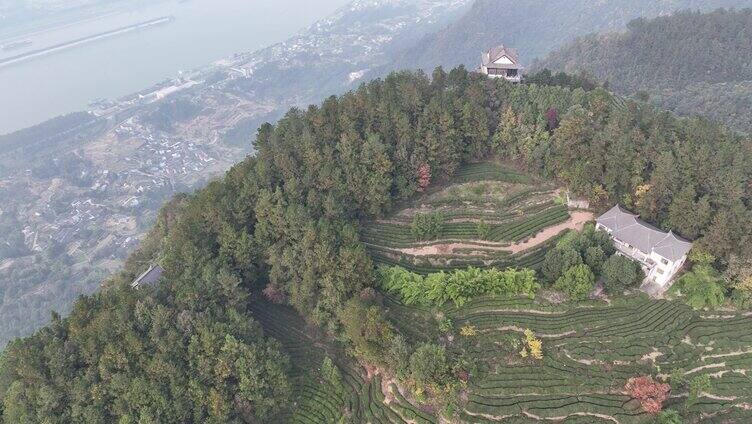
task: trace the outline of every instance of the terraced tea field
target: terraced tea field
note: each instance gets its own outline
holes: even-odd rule
[[[415,272],[425,274],[439,270],[448,270],[470,266],[503,268],[509,266],[536,268],[540,265],[547,250],[555,244],[557,237],[572,228],[579,228],[593,217],[590,213],[582,211],[571,212],[556,200],[559,190],[532,177],[493,163],[470,164],[459,170],[449,185],[425,194],[414,200],[392,216],[369,224],[363,231],[362,238],[377,263],[402,266]],[[439,230],[428,239],[417,237],[412,224],[418,215],[438,216],[441,222]]]
[[[251,308],[267,334],[279,340],[294,364],[295,403],[280,422],[307,423],[535,423],[654,423],[655,418],[624,390],[631,377],[650,376],[661,382],[672,382],[672,389],[662,408],[679,411],[685,423],[752,423],[752,313],[699,313],[679,302],[651,299],[643,295],[556,305],[541,299],[476,298],[460,308],[449,304],[437,309],[405,305],[391,295],[383,295],[383,307],[392,326],[414,346],[426,341],[445,345],[451,357],[461,357],[475,364],[452,415],[440,418],[382,371],[362,368],[336,343],[324,340],[289,308],[255,300]],[[461,170],[451,184],[423,194],[390,217],[369,224],[361,234],[376,263],[397,264],[421,274],[470,266],[487,267],[511,266],[537,268],[546,253],[568,231],[579,228],[593,216],[586,212],[568,210],[556,200],[558,190],[533,178],[494,164],[474,164]],[[413,229],[416,216],[434,214],[431,230],[437,233],[429,240],[419,240]],[[543,346],[541,360],[521,352],[525,330],[532,330]],[[322,371],[322,363],[328,356],[341,374],[341,384],[331,384]],[[690,381],[699,376],[709,376],[711,385],[690,400]],[[438,330],[446,317],[451,324],[450,337]],[[685,381],[675,385],[678,374]]]
[[[470,350],[481,365],[481,372],[470,381],[468,401],[462,415],[467,422],[507,422],[512,419],[561,420],[568,422],[593,422],[631,423],[652,422],[653,417],[644,413],[637,402],[623,392],[627,378],[640,375],[667,376],[675,369],[682,369],[687,380],[704,373],[711,375],[711,389],[690,406],[686,407],[687,389],[674,391],[664,407],[678,410],[695,422],[740,423],[752,421],[752,316],[736,314],[703,317],[682,304],[641,298],[619,299],[610,305],[589,303],[567,308],[541,305],[529,300],[510,300],[478,299],[460,309],[446,309],[456,326],[473,325],[479,333],[462,347]],[[514,341],[520,339],[523,329],[532,329],[543,342],[545,357],[540,361],[523,359],[515,353]]]
[[[477,362],[478,372],[470,376],[458,416],[448,422],[469,423],[524,423],[543,422],[590,423],[652,423],[654,417],[642,411],[640,404],[624,391],[625,382],[633,376],[646,375],[667,379],[675,369],[681,369],[687,381],[703,373],[711,376],[711,386],[691,405],[687,405],[688,387],[673,389],[663,407],[679,411],[688,423],[747,423],[752,421],[752,315],[732,313],[704,316],[677,302],[651,300],[646,297],[614,299],[611,304],[593,300],[572,305],[555,305],[536,300],[479,298],[460,308],[447,306],[441,311],[453,321],[454,329],[473,325],[478,334],[466,338],[457,334],[447,348],[454,353],[468,352]],[[438,418],[408,401],[411,396],[400,392],[393,381],[383,381],[380,375],[370,375],[345,356],[343,351],[317,339],[296,314],[288,308],[257,301],[251,307],[267,333],[280,340],[294,365],[296,406],[281,422],[310,423],[439,423]],[[439,338],[433,311],[403,305],[388,296],[384,302],[391,321],[413,343]],[[525,329],[531,329],[543,343],[543,360],[523,358],[519,355],[519,342]],[[343,390],[337,390],[321,378],[319,370],[325,355],[334,360],[343,374]]]
[[[294,404],[287,414],[277,418],[277,422],[304,424],[349,423],[400,424],[430,424],[438,422],[436,417],[410,404],[393,383],[383,382],[380,375],[368,376],[366,370],[353,362],[336,343],[326,342],[289,307],[271,304],[257,298],[251,305],[254,316],[264,329],[265,334],[275,338],[282,344],[283,349],[290,357],[293,368]],[[337,388],[325,379],[321,372],[321,366],[325,357],[329,357],[337,367],[342,377],[342,388]]]

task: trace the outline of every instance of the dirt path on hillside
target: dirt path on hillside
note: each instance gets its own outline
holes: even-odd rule
[[[464,243],[456,242],[409,248],[397,249],[402,253],[414,256],[445,255],[452,254],[459,249],[471,249],[476,248],[479,252],[483,250],[505,251],[514,254],[530,249],[544,243],[561,232],[567,229],[582,230],[584,224],[594,219],[594,215],[590,212],[584,211],[573,211],[568,221],[544,229],[534,236],[523,242],[512,245],[500,245],[496,246],[488,245],[488,241],[477,240],[477,241],[472,240]],[[474,243],[482,243],[482,246]]]
[[[571,213],[570,219],[563,223],[546,228],[524,242],[513,245],[509,247],[508,251],[515,253],[521,252],[542,244],[566,229],[573,229],[579,231],[583,229],[585,223],[593,220],[594,216],[591,212],[583,211],[575,211]]]
[[[495,246],[488,244],[490,242],[478,240],[478,242],[487,243],[483,245],[473,244],[471,240],[466,243],[455,242],[451,243],[443,243],[426,246],[398,249],[396,249],[402,253],[414,256],[445,255],[452,254],[459,249],[478,249],[479,252],[484,250],[503,251],[509,251],[511,246],[505,245],[501,245]]]

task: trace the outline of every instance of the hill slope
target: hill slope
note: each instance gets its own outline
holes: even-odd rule
[[[455,16],[468,0],[358,0],[282,43],[229,59],[232,65],[208,68],[201,78],[208,82],[174,94],[160,101],[130,108],[129,102],[138,96],[129,96],[117,119],[108,120],[81,113],[55,119],[32,128],[0,138],[0,230],[0,346],[13,338],[30,334],[49,320],[50,311],[68,312],[77,295],[93,293],[104,276],[117,269],[152,225],[161,204],[176,192],[188,192],[203,186],[249,153],[254,131],[263,122],[276,120],[292,106],[302,107],[358,85],[359,71],[388,63],[387,44],[411,42]],[[232,68],[253,68],[252,78],[237,78]],[[154,154],[165,154],[158,162]]]
[[[477,66],[481,50],[502,42],[518,49],[524,62],[543,56],[564,43],[584,34],[620,30],[631,20],[640,17],[653,17],[667,14],[677,10],[686,9],[709,11],[719,7],[752,7],[752,0],[612,0],[595,2],[587,0],[532,0],[523,2],[508,0],[477,0],[466,14],[444,29],[425,36],[417,43],[404,51],[397,59],[398,67],[432,69],[439,64],[447,68],[462,64],[473,67]]]
[[[124,268],[97,294],[78,299],[69,318],[59,319],[29,338],[12,342],[0,358],[0,423],[37,422],[285,422],[326,423],[341,415],[345,422],[431,422],[439,413],[455,422],[524,422],[571,416],[575,422],[593,422],[592,417],[620,416],[619,422],[645,422],[649,418],[624,387],[631,377],[684,369],[680,376],[694,379],[712,369],[713,387],[694,390],[678,385],[672,398],[664,400],[694,423],[707,414],[717,414],[718,422],[748,419],[750,356],[750,317],[737,312],[703,316],[678,303],[613,296],[610,306],[600,301],[552,306],[541,298],[513,299],[514,294],[534,295],[539,285],[532,270],[491,271],[501,293],[493,300],[471,293],[485,288],[486,276],[467,283],[461,273],[452,273],[452,284],[431,286],[456,288],[467,303],[405,305],[378,290],[386,287],[358,231],[362,223],[385,217],[398,203],[424,192],[450,176],[473,180],[480,170],[465,165],[493,155],[588,195],[597,207],[621,200],[651,221],[694,238],[719,258],[750,257],[750,141],[707,121],[678,119],[640,103],[618,100],[605,90],[572,90],[556,86],[514,85],[457,69],[430,80],[420,73],[396,73],[304,111],[293,109],[275,125],[263,125],[255,143],[258,154],[233,167],[225,176],[190,196],[179,196],[164,207],[156,226]],[[165,267],[164,282],[134,290],[128,283],[153,261]],[[516,225],[497,239],[511,241],[534,226]],[[306,321],[295,319],[293,312],[266,301],[291,305]]]
[[[731,11],[719,9],[711,13],[683,12],[650,20],[640,19],[630,22],[627,32],[583,37],[552,53],[534,67],[573,72],[585,71],[610,83],[610,87],[621,94],[630,95],[640,91],[646,92],[655,103],[685,115],[698,114],[721,120],[741,130],[752,130],[752,60],[752,10]]]
[[[752,5],[752,0],[663,0],[658,2],[615,0],[597,2],[533,0],[522,2],[480,0],[470,9],[471,0],[359,0],[284,43],[236,58],[237,68],[253,68],[254,78],[236,78],[229,68],[206,76],[210,82],[144,108],[137,108],[127,116],[135,123],[119,129],[81,113],[2,140],[21,143],[25,149],[4,149],[0,155],[0,201],[15,208],[4,208],[0,221],[0,282],[0,328],[0,345],[15,336],[27,335],[48,320],[50,310],[67,311],[77,295],[94,291],[103,275],[117,268],[154,221],[158,206],[176,191],[192,191],[245,156],[252,133],[262,121],[278,119],[291,105],[304,106],[332,93],[342,92],[366,80],[365,76],[382,77],[391,69],[421,67],[432,70],[437,64],[476,63],[480,47],[502,41],[520,47],[526,60],[549,51],[568,39],[591,32],[618,28],[637,15],[653,16],[683,7],[708,8],[733,5]],[[169,160],[155,170],[148,161],[163,138],[180,151],[180,157]],[[749,92],[749,88],[739,84],[734,90]]]
[[[463,269],[469,266],[488,268],[524,267],[534,269],[539,268],[545,254],[554,245],[559,234],[592,218],[591,213],[577,214],[580,220],[575,219],[557,199],[559,191],[552,185],[499,164],[482,162],[468,165],[457,171],[450,184],[432,190],[415,199],[404,209],[383,219],[370,223],[362,230],[362,238],[375,262],[389,265],[396,264],[417,273],[426,274],[440,270]]]

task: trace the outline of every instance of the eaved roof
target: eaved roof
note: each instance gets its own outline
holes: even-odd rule
[[[517,50],[500,45],[491,49],[482,55],[482,65],[488,67],[503,69],[520,69],[524,68],[519,64],[519,56]],[[512,62],[511,64],[503,63],[494,63],[505,56]]]
[[[164,270],[161,266],[157,265],[152,265],[130,284],[134,289],[143,284],[152,284],[157,282],[162,276]]]
[[[677,236],[671,231],[665,232],[639,219],[639,215],[633,214],[618,205],[615,206],[597,218],[596,222],[611,230],[611,235],[616,238],[637,248],[646,254],[654,251],[661,256],[671,261],[677,261],[686,255],[692,247],[692,243]]]

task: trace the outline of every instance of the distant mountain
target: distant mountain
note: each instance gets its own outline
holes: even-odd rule
[[[396,67],[432,69],[439,64],[447,68],[462,64],[473,67],[477,65],[481,50],[502,43],[518,49],[524,62],[543,56],[564,43],[584,34],[620,30],[631,20],[640,17],[648,18],[668,14],[681,9],[709,11],[721,7],[741,7],[752,6],[752,1],[747,0],[529,0],[522,2],[510,0],[476,0],[466,14],[442,30],[427,35],[413,46],[399,53]]]
[[[651,20],[639,19],[630,22],[626,32],[583,37],[557,50],[535,65],[533,69],[547,68],[572,72],[586,72],[603,81],[608,81],[611,88],[624,95],[638,94],[643,99],[649,98],[656,104],[685,115],[698,114],[723,121],[739,130],[752,131],[752,26],[752,8],[738,11],[720,9],[710,13],[684,12]]]

